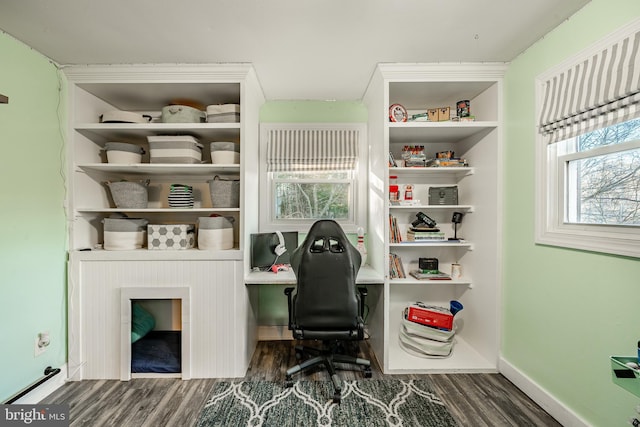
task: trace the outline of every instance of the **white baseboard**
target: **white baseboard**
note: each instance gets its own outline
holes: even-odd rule
[[[557,399],[549,392],[535,382],[529,377],[506,360],[502,356],[499,360],[499,372],[508,379],[547,412],[561,424],[566,427],[591,427],[591,425]]]
[[[67,379],[67,364],[59,367],[61,371],[57,374],[30,392],[14,402],[12,404],[37,404],[64,384]]]

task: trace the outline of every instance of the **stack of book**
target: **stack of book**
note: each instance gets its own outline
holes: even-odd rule
[[[405,272],[403,267],[401,258],[397,255],[393,253],[389,253],[389,276],[391,279],[398,278],[406,278]]]
[[[438,228],[416,227],[411,227],[407,232],[407,240],[414,242],[420,242],[441,241],[446,240],[445,233],[440,231]]]
[[[410,271],[410,275],[417,279],[422,280],[451,280],[451,276],[449,274],[436,270],[421,270],[417,269]]]

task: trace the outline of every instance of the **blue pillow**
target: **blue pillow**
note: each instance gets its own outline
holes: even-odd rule
[[[131,338],[132,343],[136,342],[150,332],[155,326],[155,321],[154,317],[141,306],[137,303],[132,303],[132,315]]]

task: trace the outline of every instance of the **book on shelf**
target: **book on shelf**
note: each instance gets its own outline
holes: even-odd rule
[[[396,278],[407,278],[403,267],[401,258],[397,254],[391,253],[389,255],[389,277],[393,279]]]
[[[397,223],[397,219],[392,215],[389,215],[389,231],[390,235],[389,237],[390,243],[400,243],[402,242],[402,238],[400,230]]]
[[[438,231],[415,231],[411,229],[407,231],[407,241],[442,241],[446,240],[445,233]]]
[[[439,271],[413,269],[415,270],[411,270],[409,274],[413,277],[420,280],[451,280],[451,276],[449,274]]]

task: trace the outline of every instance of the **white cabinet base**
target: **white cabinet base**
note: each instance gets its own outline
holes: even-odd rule
[[[130,343],[123,340],[122,325],[130,321],[122,317],[122,292],[126,298],[183,298],[182,326],[186,328],[188,338],[185,343],[189,348],[183,352],[183,378],[224,378],[244,376],[256,345],[256,324],[247,288],[242,284],[242,262],[229,260],[189,261],[145,261],[79,260],[85,253],[71,253],[70,270],[72,274],[69,289],[69,352],[70,378],[74,380],[91,379],[122,379],[121,359]]]

